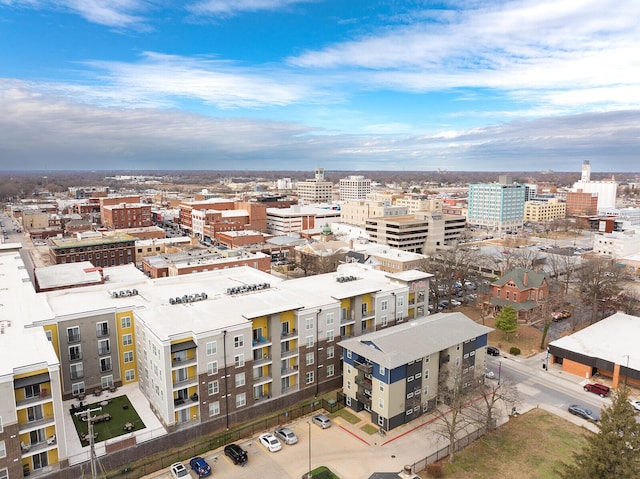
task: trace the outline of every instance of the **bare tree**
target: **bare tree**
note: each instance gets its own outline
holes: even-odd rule
[[[473,412],[472,417],[481,426],[485,427],[487,431],[491,431],[497,427],[497,418],[502,405],[509,411],[513,410],[520,403],[519,393],[516,387],[508,380],[503,379],[499,382],[493,379],[485,379],[485,382],[480,384],[477,389],[478,394],[482,399],[482,401],[476,401],[469,407]]]
[[[438,387],[438,403],[436,407],[438,414],[438,420],[441,427],[437,432],[449,442],[449,462],[454,463],[456,448],[456,440],[460,432],[475,422],[464,409],[469,401],[477,396],[476,380],[473,375],[473,370],[465,374],[460,366],[453,367],[449,364],[441,366]]]
[[[551,269],[552,277],[563,283],[564,287],[564,294],[568,292],[569,285],[575,274],[579,263],[579,258],[574,255],[569,255],[549,254],[547,257],[547,263]]]
[[[578,284],[583,302],[591,306],[591,318],[590,322],[593,323],[598,319],[598,312],[601,307],[603,316],[606,309],[606,303],[617,296],[620,291],[619,285],[621,273],[621,268],[616,267],[613,261],[607,259],[597,258],[591,258],[582,263],[581,268],[577,271]]]

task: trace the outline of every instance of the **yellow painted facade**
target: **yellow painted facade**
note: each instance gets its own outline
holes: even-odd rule
[[[137,364],[134,327],[134,317],[133,312],[129,311],[116,313],[116,326],[119,356],[119,368],[121,372],[121,377],[123,385],[137,382],[138,377],[136,364]],[[134,370],[133,379],[127,379],[126,371]],[[132,360],[125,362],[126,355]]]

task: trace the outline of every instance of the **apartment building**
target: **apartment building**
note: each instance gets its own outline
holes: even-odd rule
[[[284,281],[252,268],[243,267],[149,280],[131,265],[109,269],[109,279],[103,285],[45,293],[54,317],[37,322],[49,332],[60,359],[62,397],[71,397],[110,386],[136,382],[149,401],[154,412],[167,427],[182,423],[229,419],[235,422],[250,418],[253,406],[262,406],[271,399],[292,400],[313,396],[340,383],[340,354],[335,345],[339,339],[359,335],[419,317],[427,310],[430,274],[416,271],[389,274],[360,265],[344,265],[335,273]]]
[[[566,203],[562,202],[555,198],[546,201],[540,200],[533,200],[525,202],[524,217],[524,222],[548,222],[557,219],[565,218],[566,214]]]
[[[213,240],[217,231],[235,231],[245,229],[251,229],[264,232],[267,226],[266,214],[269,201],[237,201],[225,198],[211,198],[201,201],[182,202],[179,206],[180,226],[182,230],[193,236],[197,236],[201,239]],[[278,199],[273,199],[277,205]]]
[[[330,203],[332,200],[333,183],[325,180],[323,168],[315,168],[315,175],[313,179],[299,181],[297,185],[297,191],[300,202],[307,204],[315,204]]]
[[[619,259],[640,253],[640,234],[633,230],[623,232],[599,233],[594,236],[593,245],[593,251],[600,255],[615,259]]]
[[[25,327],[31,317],[51,317],[52,313],[43,296],[35,293],[19,254],[19,245],[13,244],[0,245],[0,263],[2,270],[0,277],[0,477],[7,478],[21,477],[39,472],[44,473],[53,471],[68,464],[64,425],[62,424],[63,410],[60,377],[60,362],[42,327]]]
[[[407,195],[403,197],[395,199],[394,205],[408,208],[408,213],[414,213],[420,211],[427,211],[442,210],[443,206],[443,200],[439,198],[430,199],[422,195]]]
[[[121,229],[149,227],[153,225],[151,209],[151,205],[138,203],[121,203],[113,205],[103,205],[101,208],[101,221],[103,226],[112,230]]]
[[[499,178],[499,183],[485,184],[469,184],[468,211],[467,222],[471,225],[489,230],[504,231],[514,231],[522,228],[524,222],[525,186],[513,183],[511,177],[504,175]]]
[[[371,422],[388,431],[409,422],[435,408],[440,385],[451,388],[454,376],[464,377],[463,389],[474,386],[484,378],[487,338],[491,328],[478,324],[463,314],[457,313],[441,313],[408,322],[398,326],[343,340],[337,344],[343,349],[343,384],[342,388],[347,406],[356,412],[367,411],[371,416]],[[445,370],[448,380],[444,381]]]
[[[52,264],[59,264],[89,261],[96,267],[104,267],[121,265],[135,262],[135,237],[118,232],[106,234],[95,232],[77,233],[75,238],[49,238],[49,252]]]
[[[341,201],[355,201],[365,199],[371,192],[371,180],[361,176],[352,175],[339,180],[339,197]]]

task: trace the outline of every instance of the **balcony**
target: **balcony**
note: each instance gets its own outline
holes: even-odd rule
[[[360,386],[370,391],[372,386],[372,381],[358,376],[355,379],[355,383]]]
[[[294,357],[299,355],[298,350],[296,349],[293,350],[286,351],[282,351],[280,356],[282,360],[283,359]]]
[[[110,334],[109,328],[101,328],[97,330],[97,338],[109,336]]]
[[[196,358],[195,353],[193,356],[189,356],[185,357],[181,356],[173,357],[172,360],[172,368],[180,368],[196,364]]]
[[[354,365],[358,370],[363,372],[367,374],[372,374],[373,369],[373,365],[370,363],[363,363],[356,361],[355,360]]]
[[[20,434],[45,427],[54,424],[54,415],[47,415],[47,416],[29,421],[19,423],[19,432]]]
[[[297,333],[296,329],[291,330],[293,331],[287,332],[282,332],[281,335],[281,341],[287,340],[294,339],[298,337],[298,333]]]
[[[253,386],[258,386],[272,382],[273,378],[272,377],[267,375],[263,375],[263,376],[254,377],[253,380]]]
[[[22,457],[28,457],[57,447],[57,442],[54,435],[53,437],[48,439],[48,440],[35,443],[25,444],[21,449]]]
[[[375,311],[363,311],[362,314],[362,320],[367,320],[375,318],[376,314]]]
[[[341,315],[340,324],[341,325],[347,325],[355,323],[355,316],[352,311],[349,314],[345,315]]]
[[[173,387],[174,389],[178,388],[182,389],[182,388],[186,387],[192,383],[197,384],[198,379],[197,376],[193,375],[194,376],[189,376],[185,378],[175,380],[173,383]]]
[[[288,368],[281,368],[281,377],[284,377],[293,375],[298,373],[298,367],[296,364],[296,366]]]
[[[52,400],[52,396],[50,392],[44,390],[37,396],[33,396],[16,402],[16,407],[19,409],[30,406],[50,401]]]
[[[80,342],[81,338],[80,334],[79,333],[75,334],[71,333],[67,335],[67,339],[68,343],[71,343]]]
[[[98,348],[98,354],[101,355],[107,355],[111,353],[111,351],[110,347],[101,347],[103,348]]]
[[[366,405],[371,406],[372,402],[371,398],[366,395],[359,392],[356,392],[356,399],[360,402]]]
[[[253,363],[253,367],[263,366],[267,364],[271,364],[272,363],[272,359],[270,355],[265,355],[257,359],[254,359]]]
[[[252,340],[252,348],[255,349],[272,345],[272,341],[270,337],[266,337],[262,336],[260,338]]]

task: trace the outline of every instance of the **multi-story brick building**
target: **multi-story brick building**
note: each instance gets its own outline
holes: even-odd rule
[[[574,216],[593,215],[597,213],[598,207],[598,193],[594,192],[586,192],[581,189],[578,189],[574,192],[567,192],[566,197],[566,216]]]
[[[496,280],[491,285],[491,296],[489,300],[491,305],[498,311],[503,307],[508,305],[513,307],[518,312],[518,319],[523,322],[527,322],[533,319],[535,315],[540,313],[544,305],[548,302],[551,285],[550,279],[542,272],[518,268],[514,268],[506,271]]]
[[[153,225],[151,209],[151,205],[138,203],[121,203],[110,205],[103,205],[101,208],[101,220],[103,226],[112,230],[121,229],[149,227]]]
[[[59,264],[89,261],[95,266],[104,267],[122,265],[135,262],[135,238],[129,235],[118,233],[104,234],[96,232],[78,233],[75,238],[50,238],[49,243],[50,260],[54,264]]]

